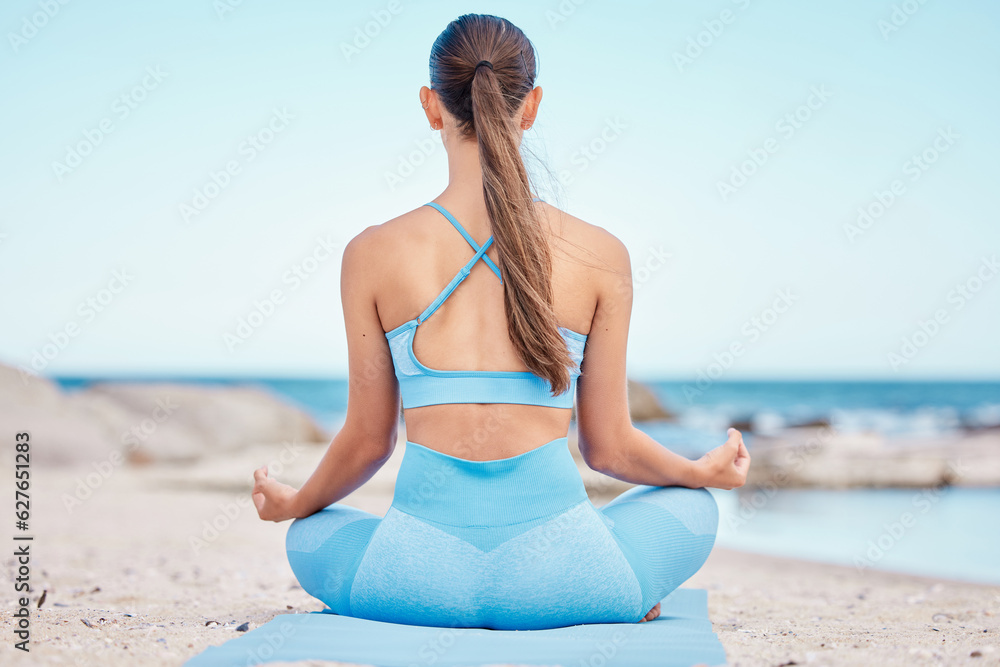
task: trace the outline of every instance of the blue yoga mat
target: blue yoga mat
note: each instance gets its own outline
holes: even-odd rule
[[[326,612],[280,615],[267,623],[221,645],[210,647],[184,664],[188,667],[246,666],[278,661],[319,660],[338,661],[383,667],[466,667],[503,664],[578,667],[626,666],[631,667],[689,667],[696,664],[714,666],[726,664],[726,655],[708,619],[706,590],[680,588],[662,601],[661,616],[654,621],[636,624],[590,624],[543,630],[507,631],[480,629],[456,629],[394,624],[336,615]]]

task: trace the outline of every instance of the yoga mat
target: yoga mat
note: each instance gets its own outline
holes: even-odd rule
[[[279,615],[267,623],[221,645],[210,647],[184,664],[188,667],[246,666],[278,661],[327,660],[386,667],[466,667],[503,664],[578,667],[689,667],[698,663],[713,666],[726,664],[726,655],[708,619],[706,590],[680,588],[662,601],[661,616],[654,621],[636,624],[589,624],[542,630],[515,631],[440,628],[386,623],[320,612]]]

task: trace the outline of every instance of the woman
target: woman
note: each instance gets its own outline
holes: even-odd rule
[[[418,94],[431,128],[439,130],[448,155],[449,185],[433,203],[361,232],[344,250],[342,294],[349,351],[350,388],[346,420],[314,473],[299,491],[268,477],[266,467],[255,471],[254,501],[262,520],[294,519],[285,540],[290,564],[303,588],[339,614],[406,624],[504,629],[536,629],[597,622],[637,622],[657,617],[660,601],[701,567],[714,543],[718,509],[706,487],[735,488],[744,483],[750,459],[739,432],[732,429],[727,442],[695,462],[674,454],[631,425],[624,367],[632,297],[630,261],[625,246],[609,232],[566,214],[532,196],[519,148],[523,131],[531,128],[541,102],[533,46],[518,28],[500,17],[468,14],[451,23],[432,45],[429,87]],[[383,519],[336,502],[368,480],[394,451],[401,396],[408,439],[390,508]],[[638,485],[599,510],[590,502],[566,442],[575,392],[580,452],[590,468]]]

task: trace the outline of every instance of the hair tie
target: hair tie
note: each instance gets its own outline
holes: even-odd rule
[[[474,69],[474,70],[478,70],[479,67],[484,65],[488,67],[492,70],[493,70],[493,66],[491,62],[487,60],[480,60],[476,65]]]

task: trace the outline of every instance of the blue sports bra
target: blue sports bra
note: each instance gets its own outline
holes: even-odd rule
[[[462,235],[476,252],[430,305],[418,316],[385,333],[389,343],[404,408],[456,403],[506,403],[571,408],[587,336],[563,327],[558,327],[575,365],[570,371],[571,385],[565,392],[552,397],[549,381],[529,371],[469,371],[432,369],[422,364],[416,357],[413,350],[413,340],[416,327],[427,320],[469,274],[473,267],[481,258],[502,281],[499,267],[485,254],[493,242],[493,235],[480,247],[457,220],[443,207],[433,202],[427,204],[442,213]]]

